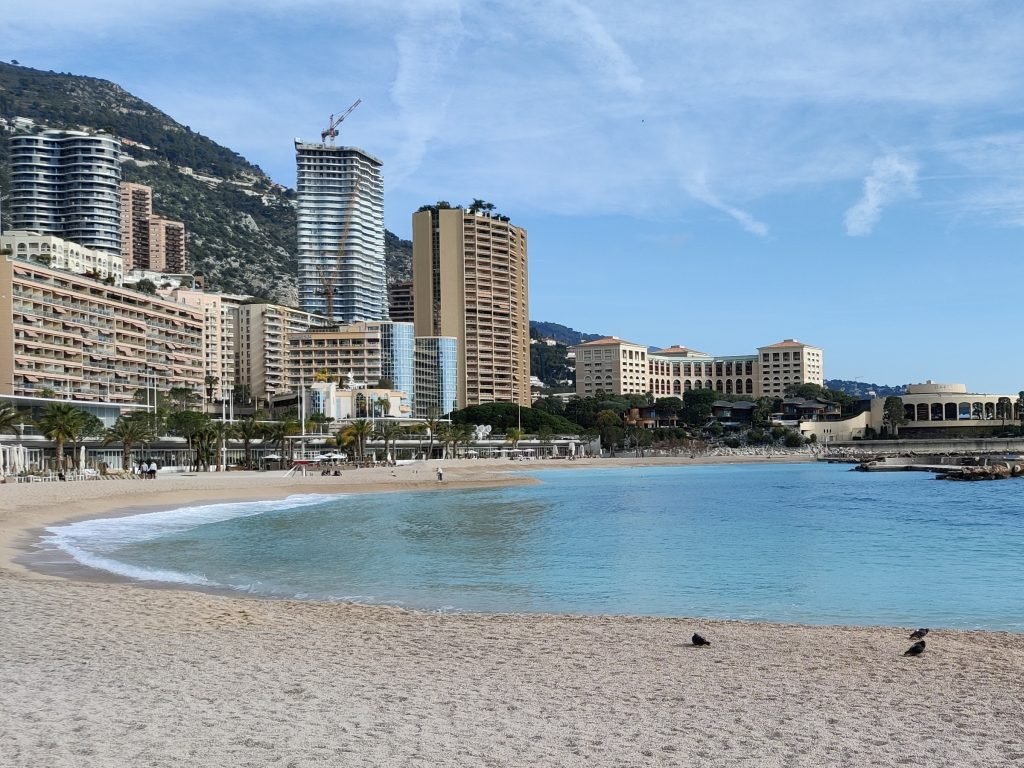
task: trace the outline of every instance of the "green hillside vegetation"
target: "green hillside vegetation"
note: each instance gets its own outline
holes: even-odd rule
[[[0,118],[27,117],[44,126],[55,128],[104,130],[150,149],[125,144],[122,150],[136,161],[123,164],[123,179],[153,186],[155,213],[186,222],[189,270],[205,274],[209,288],[251,294],[294,305],[296,298],[296,220],[293,191],[273,182],[261,169],[230,149],[222,146],[109,81],[0,63]],[[407,279],[411,271],[411,243],[386,232],[386,256],[390,280]],[[7,135],[0,133],[0,202],[4,201],[11,184]],[[179,166],[191,168],[195,173],[223,180],[219,183],[209,183],[178,171]],[[4,204],[4,226],[11,226]]]
[[[556,323],[544,321],[530,321],[530,338],[551,339],[565,346],[571,346],[584,342],[596,340],[605,337],[599,334],[583,333],[567,326]]]

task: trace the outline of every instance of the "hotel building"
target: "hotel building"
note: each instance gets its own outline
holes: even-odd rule
[[[35,134],[15,134],[9,139],[11,174],[11,185],[9,207],[13,229],[56,235],[94,250],[119,253],[121,245],[120,212],[120,141],[111,135],[61,130],[46,130]]]
[[[618,395],[643,394],[649,391],[647,347],[612,336],[585,343],[570,348],[576,358],[576,392],[581,397],[594,397],[599,392]]]
[[[69,399],[131,404],[137,390],[153,387],[163,391],[179,386],[201,391],[203,379],[203,313],[185,305],[18,259],[4,257],[0,259],[0,394],[16,397],[36,397],[49,392]]]
[[[824,386],[822,349],[791,339],[759,348],[756,355],[717,356],[680,346],[650,352],[646,346],[613,337],[608,337],[570,347],[576,358],[576,392],[581,397],[593,397],[599,392],[616,395],[649,393],[655,397],[682,397],[687,391],[707,389],[729,395],[742,395],[755,399],[765,396],[781,397],[786,387],[806,383]]]
[[[415,329],[418,337],[452,336],[458,340],[459,354],[458,408],[493,402],[531,404],[526,230],[510,224],[507,217],[464,209],[441,209],[430,207],[413,214],[413,279]]]
[[[414,340],[412,323],[362,322],[345,325],[311,328],[305,332],[293,334],[289,337],[290,357],[288,376],[293,392],[324,376],[349,388],[374,386],[383,379],[390,380],[392,390],[402,393],[401,415],[411,415],[414,390]]]
[[[297,172],[298,276],[299,305],[305,311],[322,315],[338,322],[385,320],[389,317],[385,269],[382,161],[356,147],[338,147],[296,140]]]
[[[82,275],[90,275],[102,280],[111,280],[115,286],[123,283],[123,262],[119,255],[106,251],[93,250],[56,236],[21,230],[12,230],[0,235],[0,253],[6,252],[19,259],[33,261],[55,269]]]
[[[265,401],[279,395],[293,391],[289,378],[289,337],[293,334],[305,332],[312,327],[321,326],[328,322],[323,317],[288,307],[267,303],[239,304],[237,311],[237,324],[235,332],[236,370],[237,384],[246,388],[250,397]]]

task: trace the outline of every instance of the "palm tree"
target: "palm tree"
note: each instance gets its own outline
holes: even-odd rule
[[[355,439],[348,430],[344,428],[337,431],[334,440],[335,445],[339,450],[344,448],[347,449]]]
[[[455,432],[454,425],[449,422],[441,422],[437,428],[437,436],[439,441],[443,448],[442,453],[442,458],[447,458],[455,452],[449,453],[449,449],[455,440]]]
[[[297,434],[300,430],[297,421],[285,421],[268,424],[262,427],[262,434],[264,441],[280,453],[282,451],[285,440],[288,436]]]
[[[55,443],[56,459],[58,471],[64,472],[64,443],[76,440],[82,429],[84,412],[65,402],[56,402],[47,405],[37,423],[44,436]]]
[[[219,378],[211,374],[207,374],[204,378],[204,383],[206,390],[207,400],[212,403],[213,401],[213,395],[214,389],[219,382]]]
[[[372,422],[366,419],[358,419],[349,423],[347,427],[342,431],[342,435],[351,441],[356,442],[357,454],[360,463],[365,457],[366,440],[373,435],[374,429]]]
[[[513,450],[517,449],[520,440],[522,440],[524,433],[520,428],[509,428],[506,433],[506,441],[511,443]]]
[[[379,423],[376,430],[376,435],[384,441],[385,456],[390,456],[393,460],[397,458],[390,446],[393,446],[396,439],[405,433],[405,428],[397,422],[390,420],[386,420]]]
[[[252,469],[252,464],[251,443],[262,436],[262,427],[252,418],[247,418],[241,420],[236,423],[233,436],[242,441],[244,454],[244,464],[247,469]]]
[[[454,445],[457,453],[459,445],[463,445],[467,449],[471,442],[475,433],[475,428],[474,424],[465,423],[454,425],[453,434]]]
[[[428,430],[429,440],[427,456],[428,461],[432,456],[432,450],[437,433],[443,423],[441,419],[435,414],[431,414],[423,421],[424,427]]]
[[[376,398],[374,402],[375,410],[380,409],[381,416],[385,417],[390,415],[391,403],[390,398],[381,395],[380,397]]]
[[[210,422],[215,435],[216,446],[216,471],[220,472],[226,469],[224,465],[226,444],[228,440],[234,436],[234,425],[223,421]]]
[[[102,443],[104,446],[114,443],[122,443],[122,469],[127,470],[133,466],[131,455],[133,446],[153,441],[153,433],[148,424],[148,418],[144,415],[140,417],[119,417],[113,426],[107,429],[104,435]]]
[[[15,436],[20,437],[20,431],[19,424],[25,419],[13,406],[8,403],[0,403],[0,433],[9,432]]]

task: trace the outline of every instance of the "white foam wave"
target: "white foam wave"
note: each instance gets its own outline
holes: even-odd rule
[[[56,548],[83,565],[134,579],[215,587],[220,585],[207,579],[203,575],[159,569],[152,569],[121,562],[110,556],[120,547],[236,518],[253,516],[284,509],[292,509],[317,505],[335,499],[342,498],[347,494],[297,494],[282,500],[270,500],[222,503],[186,507],[127,516],[86,520],[46,528],[47,535],[42,537],[42,545]]]

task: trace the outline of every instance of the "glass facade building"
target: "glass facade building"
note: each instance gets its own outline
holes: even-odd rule
[[[392,381],[394,390],[404,393],[403,405],[409,406],[412,413],[415,391],[415,375],[414,371],[415,347],[414,327],[412,323],[384,322],[375,325],[379,326],[381,342],[381,377]]]
[[[417,418],[427,418],[447,415],[458,408],[458,340],[454,337],[415,337],[415,391],[413,405],[413,415]]]
[[[382,161],[356,147],[330,146],[296,140],[297,170],[298,282],[299,302],[302,310],[329,317],[332,321],[346,323],[389,319],[385,266]]]

